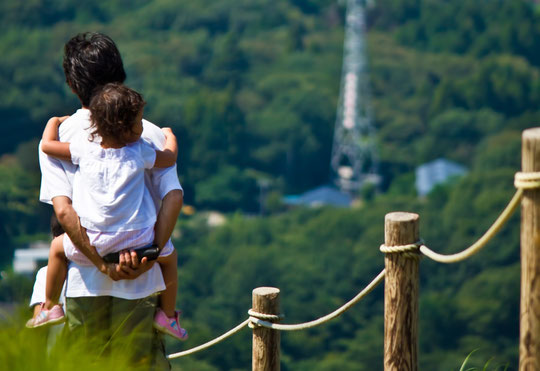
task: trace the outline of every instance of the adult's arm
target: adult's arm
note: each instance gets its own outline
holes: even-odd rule
[[[183,192],[178,189],[169,191],[163,199],[161,207],[158,214],[155,229],[155,234],[156,238],[154,242],[161,248],[164,246],[169,239],[174,229],[175,225],[183,204]]]
[[[91,245],[85,230],[80,224],[80,220],[76,212],[72,206],[71,199],[64,196],[60,196],[52,198],[53,207],[59,222],[62,226],[65,232],[79,251],[85,255],[96,267],[101,272],[108,275],[112,280],[129,279],[134,279],[149,269],[151,265],[144,258],[136,270],[129,267],[123,267],[118,264],[112,264],[106,263],[98,253],[95,247]]]
[[[147,172],[148,177],[144,180],[155,202],[157,211],[157,218],[155,227],[156,237],[155,243],[161,248],[166,244],[171,235],[183,204],[183,190],[178,179],[176,165],[166,168],[157,168],[155,167]],[[151,143],[159,150],[164,150],[167,139],[162,130],[155,125],[143,119],[143,138]]]
[[[64,196],[59,196],[52,199],[55,213],[60,224],[75,246],[103,273],[107,273],[107,266],[103,259],[97,252],[96,248],[90,244],[88,237],[85,230],[80,223],[80,220],[76,212],[72,206],[71,199]]]

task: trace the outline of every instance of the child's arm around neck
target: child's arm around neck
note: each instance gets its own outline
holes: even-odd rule
[[[65,142],[60,142],[58,139],[58,127],[63,121],[70,116],[64,116],[62,117],[53,117],[48,121],[43,133],[41,147],[43,152],[48,155],[64,160],[71,161],[71,155],[69,147],[70,144]]]
[[[164,168],[172,166],[176,163],[178,152],[178,148],[176,138],[171,129],[169,128],[162,128],[162,130],[165,135],[166,139],[165,145],[163,151],[156,150],[156,158],[155,162],[154,167],[160,168]]]

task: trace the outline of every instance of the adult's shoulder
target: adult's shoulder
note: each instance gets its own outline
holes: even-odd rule
[[[60,126],[59,131],[60,140],[66,142],[73,142],[78,137],[82,135],[87,135],[89,130],[90,124],[90,113],[88,109],[79,109],[62,123]]]

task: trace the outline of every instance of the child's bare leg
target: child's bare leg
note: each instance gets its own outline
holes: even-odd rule
[[[161,268],[166,288],[160,295],[160,307],[168,317],[174,317],[175,313],[176,297],[178,287],[177,266],[177,253],[175,249],[174,252],[167,256],[157,258]]]
[[[54,305],[58,304],[58,302],[67,273],[67,260],[65,256],[63,245],[63,235],[54,238],[51,244],[46,279],[46,300],[44,306],[45,309],[50,310]]]
[[[34,318],[39,314],[41,310],[41,306],[39,304],[35,304],[37,305],[34,305],[33,310],[33,318]]]
[[[170,238],[182,207],[183,203],[183,192],[179,190],[172,190],[163,198],[161,207],[159,211],[154,229],[155,233],[154,242],[161,250]],[[169,256],[157,258],[161,268],[166,287],[165,291],[160,294],[160,307],[169,318],[175,317],[175,309],[177,288],[178,284],[177,269],[177,254],[175,249]]]

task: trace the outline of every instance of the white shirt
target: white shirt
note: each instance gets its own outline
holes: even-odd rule
[[[137,299],[146,297],[156,292],[164,290],[165,286],[159,265],[155,263],[152,268],[134,280],[127,280],[113,281],[94,266],[81,266],[71,262],[69,266],[66,284],[66,297],[97,296],[113,296],[128,299]],[[72,199],[73,189],[73,179],[77,166],[69,162],[56,159],[43,153],[39,146],[39,157],[42,176],[40,195],[40,202],[52,203],[53,198],[59,196],[66,196]],[[145,183],[153,199],[156,210],[160,207],[161,199],[172,190],[182,190],[176,172],[176,166],[163,169],[154,168],[145,172]],[[86,109],[79,109],[70,117],[63,122],[59,129],[59,137],[62,142],[73,142],[79,137],[88,139],[90,123],[90,112]],[[165,141],[165,137],[160,128],[143,119],[143,129],[142,138],[162,151]]]
[[[99,142],[79,138],[70,144],[72,163],[79,166],[73,178],[73,206],[80,218],[82,226],[93,231],[108,232],[118,232],[138,230],[154,226],[157,213],[149,192],[144,183],[144,169],[153,169],[157,153],[150,143],[140,139],[121,148],[102,148]]]

